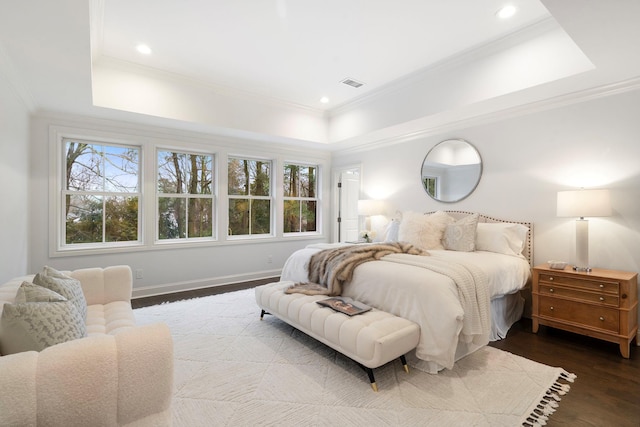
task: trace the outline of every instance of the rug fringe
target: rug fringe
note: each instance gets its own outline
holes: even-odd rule
[[[540,400],[522,423],[522,427],[537,427],[546,425],[549,418],[556,410],[559,406],[558,402],[561,400],[561,396],[563,396],[570,391],[570,385],[559,381],[573,383],[577,377],[575,374],[562,370],[561,370],[556,380],[549,388],[541,398]]]

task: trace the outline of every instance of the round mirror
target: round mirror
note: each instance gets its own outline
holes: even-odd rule
[[[449,139],[441,142],[431,149],[426,156],[422,165],[421,175],[422,183],[428,195],[437,201],[450,203],[462,200],[471,194],[478,184],[482,173],[482,160],[475,147],[466,141],[459,139]]]

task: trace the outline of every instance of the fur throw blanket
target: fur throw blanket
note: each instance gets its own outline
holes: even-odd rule
[[[296,283],[284,292],[289,293],[301,293],[309,295],[325,295],[336,296],[341,294],[343,285],[351,280],[355,268],[360,264],[370,261],[378,260],[387,255],[402,253],[416,255],[429,255],[428,253],[406,242],[395,242],[391,243],[365,244],[345,246],[333,249],[323,250],[311,256],[308,266],[309,283]]]

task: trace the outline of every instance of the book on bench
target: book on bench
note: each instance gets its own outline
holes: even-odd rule
[[[350,316],[361,314],[370,310],[372,308],[360,302],[355,301],[350,298],[346,297],[331,297],[331,298],[315,301],[320,305],[325,306],[331,308],[336,311],[346,314]]]

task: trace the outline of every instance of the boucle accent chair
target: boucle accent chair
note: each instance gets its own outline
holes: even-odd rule
[[[173,343],[168,327],[162,323],[136,327],[131,305],[132,277],[129,266],[115,266],[104,268],[93,268],[64,272],[80,282],[87,305],[86,324],[87,336],[50,346],[41,351],[24,351],[0,357],[0,425],[47,426],[98,425],[107,426],[154,426],[171,425],[171,403],[173,384]],[[23,281],[31,282],[35,276],[23,276],[0,285],[0,316],[6,303],[13,304],[18,290]]]

